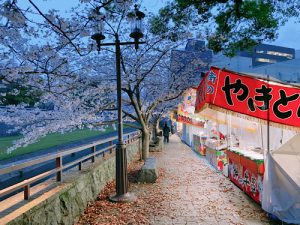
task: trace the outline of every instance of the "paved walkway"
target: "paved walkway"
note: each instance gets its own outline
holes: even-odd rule
[[[181,225],[186,224],[190,225],[203,224],[208,225],[247,224],[251,225],[258,224],[270,224],[265,214],[259,205],[252,200],[220,173],[215,172],[213,168],[202,158],[192,151],[188,146],[184,145],[176,135],[172,135],[170,139],[170,143],[165,145],[165,150],[161,153],[154,153],[158,160],[161,175],[156,184],[145,184],[131,183],[130,190],[137,195],[138,201],[134,203],[119,205],[115,203],[103,202],[101,204],[101,199],[85,211],[87,213],[81,217],[79,224],[147,224],[160,225],[176,224]]]
[[[200,157],[187,146],[181,143],[178,137],[173,135],[170,143],[166,145],[165,152],[159,158],[159,166],[164,169],[165,173],[164,177],[161,181],[161,191],[172,197],[164,202],[168,212],[166,216],[157,215],[152,217],[152,224],[221,224],[269,224],[264,212],[261,210],[260,206],[253,201],[225,177],[221,174],[216,172],[207,162],[205,159]]]

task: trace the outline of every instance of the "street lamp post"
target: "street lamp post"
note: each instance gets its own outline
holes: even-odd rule
[[[103,22],[104,18],[98,21],[101,24],[98,24],[98,32],[92,35],[91,39],[96,40],[98,52],[101,46],[115,46],[116,71],[117,81],[117,97],[118,119],[118,141],[116,145],[116,195],[110,197],[110,200],[114,202],[128,202],[133,201],[137,198],[133,194],[128,192],[127,160],[126,145],[123,139],[123,132],[122,109],[121,81],[121,52],[120,45],[135,45],[135,49],[137,50],[139,44],[142,44],[146,42],[140,42],[139,39],[143,37],[141,26],[142,19],[146,16],[143,12],[139,11],[137,5],[135,5],[135,10],[130,15],[132,24],[130,37],[134,38],[134,42],[120,42],[119,36],[116,32],[114,36],[115,38],[115,43],[101,43],[101,41],[105,39],[105,37],[102,32],[103,26]]]

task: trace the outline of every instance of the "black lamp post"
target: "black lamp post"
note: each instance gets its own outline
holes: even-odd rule
[[[134,38],[134,42],[120,42],[119,35],[115,32],[114,36],[116,41],[113,43],[102,43],[100,42],[106,38],[103,34],[103,26],[104,18],[99,13],[96,19],[98,23],[96,33],[90,37],[97,42],[97,50],[100,51],[100,46],[115,46],[116,69],[117,81],[117,97],[118,119],[118,141],[116,145],[116,195],[110,197],[110,200],[116,202],[128,202],[133,201],[137,198],[133,194],[128,192],[128,185],[127,164],[127,160],[126,145],[123,140],[123,133],[122,110],[121,80],[121,69],[120,64],[121,56],[120,45],[130,45],[134,44],[136,49],[138,49],[138,45],[146,42],[140,42],[139,39],[143,37],[142,28],[142,20],[145,16],[144,12],[139,11],[136,4],[134,11],[127,16],[131,19],[132,24],[130,37]]]
[[[134,12],[129,14],[129,18],[131,19],[131,32],[130,37],[134,39],[135,43],[135,47],[136,51],[138,49],[139,39],[141,39],[143,37],[142,28],[142,20],[145,16],[146,15],[142,12],[138,10],[137,5],[133,6],[135,7]]]

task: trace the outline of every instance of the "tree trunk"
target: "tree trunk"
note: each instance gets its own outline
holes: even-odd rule
[[[159,127],[160,117],[156,120],[155,126],[155,130],[156,138],[159,134]]]
[[[159,135],[159,123],[160,119],[158,118],[157,120],[156,118],[153,122],[152,127],[153,133],[152,140],[155,144],[157,142],[157,138]]]
[[[142,159],[145,160],[149,157],[149,151],[150,137],[150,133],[148,129],[142,129]]]
[[[157,135],[155,124],[153,124],[152,127],[152,142],[154,142],[155,144]]]

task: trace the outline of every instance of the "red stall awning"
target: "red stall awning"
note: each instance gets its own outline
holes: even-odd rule
[[[197,89],[197,93],[195,111],[197,113],[208,107],[223,112],[229,112],[238,116],[250,119],[258,119],[263,122],[268,120],[276,126],[280,126],[286,128],[298,130],[300,127],[300,88],[298,87],[257,77],[239,73],[224,69],[220,69],[212,66],[209,72],[208,72],[199,85]]]

